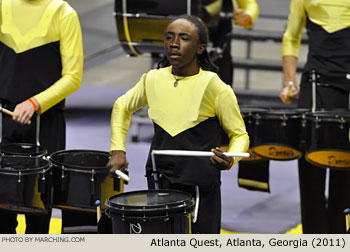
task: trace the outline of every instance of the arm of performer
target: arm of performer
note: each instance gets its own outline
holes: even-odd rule
[[[111,160],[106,164],[110,172],[110,176],[115,176],[115,171],[118,170],[124,171],[127,165],[125,142],[130,123],[132,113],[146,106],[147,105],[147,101],[145,93],[144,82],[147,74],[144,74],[136,85],[126,93],[117,99],[113,107],[111,122],[111,142],[110,146]]]
[[[280,93],[280,98],[283,102],[287,104],[291,102],[291,99],[295,98],[298,94],[298,88],[296,78],[296,71],[300,49],[300,45],[302,34],[303,29],[306,23],[306,18],[305,11],[303,7],[303,1],[296,0],[292,0],[290,6],[290,13],[288,21],[288,25],[283,37],[282,44],[282,58],[284,77],[284,87]],[[291,86],[288,84],[290,83],[294,84]]]
[[[83,70],[83,49],[81,28],[77,13],[73,11],[71,11],[59,17],[60,19],[59,28],[60,32],[59,36],[60,40],[60,50],[62,65],[62,77],[47,89],[31,98],[20,103],[15,107],[13,119],[21,123],[26,124],[36,111],[41,114],[64,99],[69,95],[80,88]]]
[[[227,152],[234,152],[241,153],[246,152],[249,146],[249,137],[246,131],[244,122],[242,118],[236,97],[231,87],[230,87],[225,84],[225,88],[215,100],[216,114],[220,122],[228,136],[230,140]],[[224,155],[224,150],[217,147],[211,151],[215,154],[210,158],[211,162],[218,167],[223,170],[229,169],[242,158],[234,157],[234,158]]]
[[[237,0],[233,0],[234,11],[233,15],[234,13],[233,19],[234,17],[234,23],[239,26],[249,29],[255,21],[257,18],[259,14],[259,8],[257,3],[256,0],[238,0],[236,4],[235,1]]]
[[[298,90],[296,78],[296,71],[298,60],[298,58],[294,56],[283,56],[282,58],[284,77],[284,88],[281,90],[280,95],[280,99],[286,104],[287,104],[291,103],[292,99],[296,97],[298,94]]]

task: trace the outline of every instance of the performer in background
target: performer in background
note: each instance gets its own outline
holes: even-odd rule
[[[226,156],[220,148],[218,138],[219,130],[222,126],[229,136],[230,140],[228,152],[245,152],[249,145],[249,140],[233,90],[221,80],[215,72],[216,68],[212,64],[206,50],[208,39],[208,33],[206,25],[197,17],[184,15],[170,21],[165,32],[165,56],[159,64],[158,68],[145,73],[134,87],[116,101],[113,108],[111,123],[112,132],[110,149],[112,156],[107,166],[113,175],[116,169],[124,171],[126,164],[125,141],[132,113],[148,105],[148,114],[154,123],[155,134],[152,140],[151,149],[159,149],[213,151],[213,156],[209,158],[192,158],[161,156],[156,157],[157,169],[160,174],[160,189],[176,189],[188,192],[195,195],[195,186],[199,186],[200,201],[198,218],[197,223],[192,225],[192,233],[219,233],[221,222],[221,201],[220,182],[221,170],[229,169],[240,159]],[[146,165],[146,174],[149,188],[154,188],[150,155]]]
[[[39,138],[41,146],[48,151],[48,154],[65,148],[65,137],[64,98],[79,89],[82,77],[83,67],[83,50],[81,29],[77,13],[71,8],[67,2],[59,0],[0,0],[0,100],[3,107],[14,111],[13,117],[3,116],[2,145],[12,143],[36,143],[36,114],[40,115],[40,134]],[[51,208],[48,215],[40,216],[26,214],[26,233],[48,233],[51,214]],[[0,233],[16,233],[17,219],[17,214],[1,211],[0,216]],[[63,226],[66,224],[63,212]],[[26,124],[31,119],[31,125]],[[7,188],[0,187],[6,192]]]
[[[231,40],[228,36],[233,30],[232,21],[233,20],[235,25],[248,29],[252,27],[259,14],[259,8],[256,0],[220,0],[208,1],[212,3],[203,6],[203,19],[208,22],[209,36],[210,41],[213,43],[213,48],[209,51],[215,65],[219,67],[218,73],[221,79],[227,84],[232,85],[233,83],[233,66],[231,52]],[[217,19],[218,16],[219,18],[217,22],[210,22],[211,19]]]
[[[314,71],[317,78],[316,97],[316,109],[327,108],[336,108],[349,109],[350,75],[350,2],[346,0],[291,0],[289,17],[287,29],[283,37],[282,54],[285,87],[281,90],[280,97],[284,103],[290,103],[298,94],[298,87],[296,77],[296,71],[303,28],[306,26],[309,39],[307,62],[304,69],[300,83],[300,89],[298,103],[299,108],[312,108],[313,101],[312,94],[312,84],[310,75]],[[325,195],[326,182],[326,170],[313,166],[302,157],[299,161],[299,180],[303,233],[345,233],[344,215],[343,210],[350,206],[350,171],[329,170],[328,199]],[[293,84],[290,96],[288,94],[288,82]]]
[[[210,52],[210,56],[214,63],[219,69],[218,74],[223,81],[227,84],[233,86],[234,64],[234,59],[232,59],[231,44],[231,40],[228,36],[233,31],[232,21],[233,19],[235,25],[248,29],[250,29],[258,17],[259,13],[259,6],[255,0],[220,0],[210,1],[208,4],[204,5],[203,11],[204,19],[208,24],[210,41],[213,43],[213,47]],[[269,183],[269,160],[264,160],[259,158],[253,161],[241,161],[238,165],[238,185],[243,188],[256,191],[270,192]],[[222,134],[223,141],[222,145],[227,145],[227,140],[225,134]],[[217,21],[213,22],[212,20],[219,17]]]

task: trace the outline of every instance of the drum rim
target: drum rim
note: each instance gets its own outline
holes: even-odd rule
[[[66,164],[58,161],[53,158],[56,155],[63,153],[82,152],[89,153],[87,152],[105,154],[110,160],[110,155],[108,152],[104,151],[95,150],[81,149],[73,149],[71,150],[60,150],[53,153],[49,156],[50,161],[51,161],[54,166],[62,168],[64,166],[65,170],[82,172],[86,171],[86,173],[91,173],[91,170],[94,169],[94,172],[99,173],[104,173],[108,172],[108,168],[105,166],[106,167],[87,166],[84,167],[76,165]]]
[[[19,175],[23,176],[27,175],[40,174],[45,173],[52,168],[50,162],[43,157],[39,157],[19,156],[2,156],[0,159],[4,158],[17,159],[15,160],[22,159],[32,159],[32,160],[36,159],[40,159],[47,163],[45,165],[45,166],[20,170],[5,170],[7,171],[1,170],[4,168],[0,168],[0,175],[13,175],[18,176],[20,171],[21,174]]]
[[[263,120],[266,119],[277,119],[282,120],[282,118],[291,119],[298,119],[303,117],[303,115],[309,111],[311,110],[301,109],[296,109],[290,110],[286,109],[282,109],[276,110],[272,109],[268,111],[262,111],[259,115],[255,116],[255,119]]]
[[[305,113],[304,117],[306,120],[310,120],[315,121],[316,117],[319,122],[323,121],[324,122],[335,122],[339,123],[342,120],[346,121],[343,123],[347,123],[350,122],[350,111],[349,113],[345,113],[345,112],[340,114],[336,114],[335,111],[332,113],[328,113],[331,111],[317,111],[315,112],[309,112]]]
[[[179,190],[163,189],[158,190],[156,189],[147,190],[133,191],[123,193],[115,195],[106,200],[106,210],[113,213],[131,216],[138,216],[142,217],[143,216],[148,217],[147,214],[152,215],[159,213],[171,213],[176,212],[176,213],[180,212],[185,209],[190,211],[194,206],[194,201],[191,194]],[[113,198],[119,197],[122,195],[126,195],[126,194],[130,195],[139,193],[140,194],[150,192],[173,192],[180,193],[189,197],[185,200],[178,201],[167,204],[160,205],[154,206],[134,206],[117,204],[110,201]]]
[[[35,157],[39,157],[43,156],[47,154],[47,150],[42,147],[42,146],[30,143],[7,143],[9,144],[2,145],[0,148],[0,153],[5,155],[8,156],[14,156]],[[36,153],[31,155],[27,155],[24,153],[17,154],[15,153],[4,153],[3,150],[4,147],[13,146],[23,146],[21,145],[26,145],[36,147],[38,147],[42,150],[38,152],[40,153]]]

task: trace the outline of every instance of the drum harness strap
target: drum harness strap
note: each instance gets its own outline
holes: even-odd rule
[[[155,156],[156,152],[153,150],[151,153],[152,166],[153,172],[153,176],[155,185],[155,189],[159,190],[159,182],[158,177],[155,160]],[[197,218],[198,214],[200,197],[199,190],[199,186],[195,186],[196,193],[195,208],[194,210],[192,219],[192,223],[196,223],[197,222]]]
[[[318,76],[315,70],[313,69],[311,72],[310,76],[311,75],[312,93],[312,112],[314,113],[316,110],[316,86],[318,85],[322,85],[319,83],[317,83],[317,80]],[[350,92],[348,95],[348,108],[350,111]],[[328,86],[328,84],[324,84],[323,86]]]

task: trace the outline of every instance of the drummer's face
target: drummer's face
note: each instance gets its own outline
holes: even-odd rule
[[[199,43],[198,30],[196,26],[188,20],[184,19],[178,19],[169,25],[165,33],[165,47],[166,55],[170,63],[173,67],[173,73],[180,75],[192,75],[197,73],[198,71],[197,54],[202,53],[205,48],[202,44]]]

